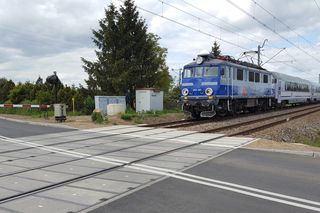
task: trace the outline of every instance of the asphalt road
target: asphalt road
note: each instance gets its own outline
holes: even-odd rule
[[[126,195],[121,195],[91,208],[91,213],[117,213],[128,212],[132,213],[159,212],[190,213],[197,212],[201,213],[214,212],[224,213],[237,212],[249,213],[266,212],[292,213],[297,212],[320,212],[320,159],[298,155],[239,149],[235,150],[194,167],[173,178],[167,178],[131,193],[131,191]],[[71,131],[70,129],[40,126],[13,122],[0,119],[0,135],[13,138],[37,135],[52,133]]]
[[[318,159],[296,155],[239,149],[192,168],[185,172],[191,174],[256,188],[315,201],[320,202],[320,160]],[[135,213],[156,212],[195,213],[193,212],[204,213],[211,212],[228,213],[232,212],[255,213],[269,212],[290,213],[315,212],[310,210],[281,203],[242,194],[199,184],[174,178],[169,178],[129,195],[91,211],[91,213],[100,213],[104,212],[113,213],[128,212]]]
[[[20,137],[24,137],[38,135],[52,133],[62,132],[69,131],[73,131],[73,129],[61,128],[49,126],[32,125],[32,124],[23,123],[0,119],[0,135],[7,137],[13,138]]]

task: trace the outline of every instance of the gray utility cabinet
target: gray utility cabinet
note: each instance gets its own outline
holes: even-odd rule
[[[136,92],[136,110],[137,112],[156,111],[162,111],[163,109],[163,91],[158,90],[153,88],[144,88],[142,89],[137,89]]]

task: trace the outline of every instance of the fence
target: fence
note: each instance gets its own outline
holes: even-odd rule
[[[34,108],[45,109],[49,109],[50,107],[50,105],[40,105],[24,104],[0,104],[0,108],[20,108],[29,109]]]

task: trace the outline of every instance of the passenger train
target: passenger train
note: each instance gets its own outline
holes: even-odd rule
[[[193,62],[184,66],[181,84],[181,99],[182,107],[184,112],[194,118],[207,117],[213,117],[216,115],[224,116],[228,114],[238,114],[245,111],[266,110],[270,108],[282,107],[288,104],[295,104],[308,103],[320,101],[320,84],[314,83],[297,77],[275,72],[271,72],[261,67],[254,64],[236,60],[229,56],[221,56],[215,57],[211,54],[201,54]]]

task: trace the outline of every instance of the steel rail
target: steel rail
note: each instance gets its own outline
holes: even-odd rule
[[[314,106],[297,110],[293,111],[287,112],[280,114],[267,117],[260,118],[243,122],[241,122],[234,124],[229,125],[216,128],[208,129],[209,130],[200,131],[200,133],[212,133],[221,132],[221,131],[230,129],[235,128],[246,125],[248,125],[264,121],[272,119],[279,117],[288,115],[297,113],[303,111],[311,109],[318,108],[319,106],[320,105],[315,105],[317,106]]]
[[[290,117],[280,119],[270,123],[264,124],[251,128],[234,133],[228,134],[228,136],[229,136],[248,135],[255,132],[258,132],[265,129],[273,127],[276,125],[277,125],[288,122],[292,120],[294,120],[320,111],[320,107],[318,107],[318,109],[308,111],[304,113],[296,115],[294,115]]]

